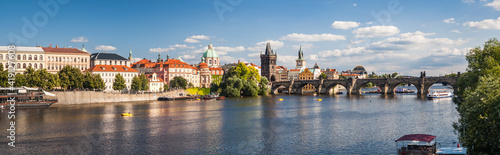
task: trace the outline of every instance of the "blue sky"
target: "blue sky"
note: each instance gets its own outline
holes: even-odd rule
[[[127,58],[131,44],[134,58],[145,58],[155,60],[160,52],[165,59],[167,53],[172,57],[180,57],[187,62],[193,64],[198,63],[207,45],[211,42],[219,53],[222,63],[232,63],[238,60],[260,64],[259,53],[264,51],[266,41],[271,43],[272,47],[278,54],[278,64],[293,69],[300,45],[303,49],[309,68],[317,62],[321,68],[335,68],[339,70],[348,70],[357,65],[364,65],[368,72],[385,73],[397,72],[408,75],[417,75],[424,70],[430,75],[442,75],[465,70],[467,65],[465,55],[470,48],[481,46],[490,38],[497,37],[500,32],[500,0],[445,0],[441,1],[393,0],[367,1],[353,0],[274,0],[270,1],[258,0],[200,0],[166,1],[154,0],[143,1],[53,0],[20,0],[18,1],[2,1],[0,7],[0,18],[3,22],[0,32],[0,42],[6,45],[13,43],[19,46],[47,46],[51,44],[63,47],[81,47],[83,43],[89,52],[115,52]],[[48,11],[43,3],[50,4]]]

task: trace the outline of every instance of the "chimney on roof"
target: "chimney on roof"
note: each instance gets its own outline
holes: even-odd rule
[[[58,45],[56,45],[56,48],[58,48]]]
[[[52,47],[52,44],[49,44],[49,47]]]

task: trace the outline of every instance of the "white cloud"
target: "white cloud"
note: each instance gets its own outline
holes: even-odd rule
[[[363,43],[366,41],[364,40],[351,40],[351,44],[358,44]]]
[[[397,27],[393,26],[370,26],[372,27],[367,27],[359,28],[351,32],[356,35],[355,36],[355,37],[362,38],[368,38],[379,37],[390,36],[398,34],[400,31]]]
[[[133,58],[133,62],[137,62],[143,59],[144,58]]]
[[[500,29],[500,17],[496,19],[486,19],[482,21],[479,22],[475,21],[470,21],[463,24],[463,26],[476,28],[483,29]]]
[[[328,60],[324,58],[319,56],[318,54],[311,54],[307,56],[306,55],[306,60],[317,61],[321,61]]]
[[[238,60],[241,62],[247,62],[245,58],[239,58],[228,56],[222,56],[221,58],[220,56],[220,61],[222,65],[222,62],[227,63],[234,63],[238,62]]]
[[[387,39],[370,44],[368,49],[372,50],[383,51],[397,51],[410,52],[413,50],[424,51],[441,47],[448,46],[457,46],[467,42],[466,40],[458,39],[454,40],[447,38],[426,38],[436,33],[425,33],[417,31],[413,33],[403,33],[396,37],[387,38]]]
[[[500,11],[500,0],[495,0],[492,2],[485,5],[488,6],[495,8],[497,11]]]
[[[465,48],[461,49],[453,48],[440,48],[436,50],[433,50],[430,54],[430,55],[435,56],[450,56],[448,55],[455,56],[464,56],[473,48]]]
[[[77,37],[72,39],[71,42],[88,42],[88,39],[87,38],[82,36],[83,37]]]
[[[265,52],[266,44],[269,42],[271,44],[271,48],[274,50],[278,49],[284,46],[284,43],[280,41],[274,40],[267,40],[269,41],[264,41],[256,43],[254,46],[255,47],[248,47],[247,49],[250,51],[254,51]]]
[[[207,40],[211,38],[209,36],[201,35],[194,35],[190,37],[185,39],[184,42],[191,43],[196,43],[201,42],[198,40]]]
[[[354,2],[353,6],[357,6],[356,2],[355,4]]]
[[[196,56],[191,54],[188,54],[184,55],[179,56],[183,59],[194,59],[195,57]]]
[[[196,43],[201,42],[195,39],[190,38],[186,38],[184,41],[184,42],[191,43]]]
[[[458,30],[451,30],[450,32],[458,33],[462,33]]]
[[[257,53],[252,53],[248,54],[248,57],[259,57],[261,53],[259,52],[255,52]]]
[[[355,28],[360,26],[360,23],[359,22],[349,21],[334,21],[331,25],[332,28],[339,29],[348,29]]]
[[[327,34],[304,34],[302,33],[298,34],[296,33],[292,33],[281,37],[280,40],[300,41],[308,42],[323,41],[333,41],[342,40],[346,40],[345,36],[341,35]]]
[[[245,48],[243,46],[231,47],[221,46],[217,46],[219,47],[214,47],[214,48],[220,56],[221,55],[226,55],[228,51],[229,52],[240,52],[245,51]]]
[[[181,49],[193,49],[196,47],[192,46],[188,46],[185,44],[176,44],[174,45],[169,45],[170,50]]]
[[[296,49],[297,51],[301,48],[303,49],[301,50],[306,50],[311,49],[314,45],[311,43],[303,43],[299,45],[294,45],[290,46],[293,48],[291,49]]]
[[[455,23],[455,19],[453,18],[447,18],[449,19],[444,19],[443,22],[446,23]]]
[[[319,56],[324,57],[330,57],[332,56],[337,57],[351,55],[362,54],[367,53],[371,53],[372,51],[366,49],[366,47],[356,47],[354,48],[350,48],[341,50],[339,49],[325,51],[319,52]]]
[[[99,45],[95,47],[95,50],[102,51],[112,51],[117,49],[117,48],[112,46],[106,45]]]
[[[295,66],[296,61],[289,61],[291,60],[295,60],[299,57],[295,55],[296,56],[284,55],[278,55],[277,61],[277,65],[290,66]]]
[[[476,1],[474,0],[462,0],[464,4],[465,3],[474,3]]]
[[[153,52],[163,52],[170,51],[170,48],[150,48],[150,50],[148,51]]]

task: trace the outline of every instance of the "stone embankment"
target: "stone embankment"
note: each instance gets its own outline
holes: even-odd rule
[[[77,104],[100,103],[104,103],[125,102],[146,101],[157,100],[158,97],[163,96],[175,96],[180,93],[186,94],[185,90],[177,90],[161,93],[156,93],[134,94],[108,93],[103,92],[87,91],[51,91],[50,93],[56,94],[56,98],[58,99],[58,104]]]

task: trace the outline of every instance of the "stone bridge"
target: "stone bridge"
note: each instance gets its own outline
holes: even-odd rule
[[[330,92],[330,90],[334,88],[338,85],[340,85],[346,88],[348,94],[360,94],[362,93],[361,89],[368,83],[372,83],[378,86],[381,90],[381,94],[395,94],[394,89],[400,84],[413,84],[417,89],[417,94],[424,95],[428,94],[431,86],[436,83],[450,84],[453,88],[455,93],[457,92],[457,88],[456,84],[459,77],[409,77],[407,78],[385,78],[363,79],[345,79],[329,80],[325,79],[317,80],[304,80],[286,81],[272,82],[271,87],[271,93],[276,94],[279,88],[283,89],[288,90],[289,93],[302,94],[302,89],[305,85],[310,84],[316,88],[315,92],[319,94],[326,94]]]

